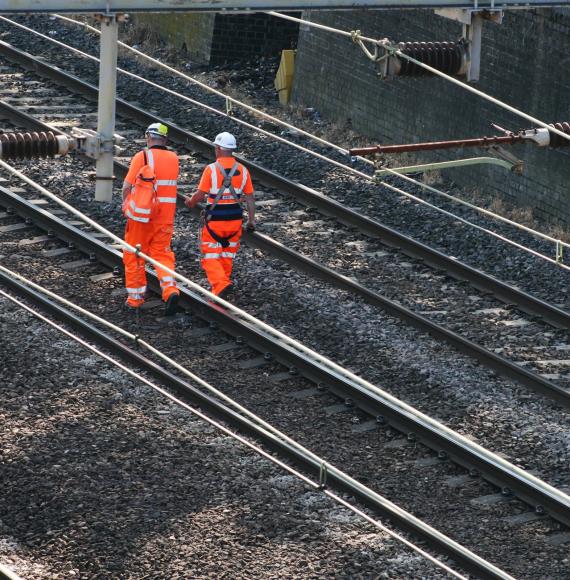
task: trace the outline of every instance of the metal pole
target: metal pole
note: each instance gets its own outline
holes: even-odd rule
[[[100,154],[96,164],[96,178],[95,201],[110,202],[112,198],[113,178],[113,138],[115,130],[115,111],[118,38],[118,24],[116,14],[101,16],[100,60],[99,83],[98,118],[97,131],[100,138]]]

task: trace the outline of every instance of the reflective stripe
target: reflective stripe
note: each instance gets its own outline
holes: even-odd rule
[[[148,209],[138,208],[135,204],[133,199],[130,202],[130,206],[133,211],[143,214],[150,214],[152,210]]]
[[[217,195],[218,189],[218,178],[217,171],[215,167],[215,164],[211,164],[207,167],[209,167],[211,171],[211,179],[212,183],[210,192],[212,193],[216,193]]]
[[[234,189],[236,196],[231,195],[229,188],[224,188],[224,194],[227,193],[230,195],[222,197],[221,199],[234,199],[242,194],[243,185],[238,188],[239,187],[234,187]],[[216,189],[213,184],[212,187],[209,192],[210,195],[215,198],[219,191],[219,190],[216,186]]]
[[[154,161],[153,154],[151,149],[147,149],[147,154],[148,164],[154,171]]]
[[[237,199],[232,195],[231,194],[227,195],[222,195],[219,200],[233,200]],[[209,204],[212,204],[214,201],[216,196],[212,195],[214,194],[209,194],[208,201]],[[237,194],[237,197],[238,201],[241,196],[241,194]]]
[[[144,287],[132,288],[127,287],[126,290],[129,294],[135,293],[139,293],[138,294],[146,292],[147,287],[146,286],[142,286]]]
[[[135,216],[131,213],[129,209],[127,209],[126,214],[126,215],[128,218],[138,222],[144,223],[148,223],[150,218],[140,218]]]
[[[157,180],[156,183],[157,186],[177,186],[177,180]]]
[[[175,204],[177,200],[176,197],[158,197],[157,200],[158,202],[163,203],[173,203]]]
[[[216,249],[222,247],[220,243],[216,242],[202,242],[202,245],[205,246],[209,249]],[[229,242],[229,247],[234,247],[238,246],[239,242]]]
[[[210,168],[212,175],[212,181],[211,188],[209,192],[215,196],[219,193],[218,180],[218,174],[214,163],[208,166]],[[242,170],[242,181],[240,186],[234,188],[235,193],[238,198],[242,193],[246,183],[248,174],[246,169],[242,164],[238,164],[238,170]],[[220,199],[235,199],[229,190],[229,188],[225,188],[223,193],[230,193],[229,197],[224,196]]]
[[[202,258],[202,259],[206,260],[207,259],[213,259],[228,258],[232,259],[236,256],[235,252],[221,252],[219,253],[205,253]]]
[[[161,279],[160,284],[163,289],[165,287],[176,286],[175,279],[171,276],[167,276]]]

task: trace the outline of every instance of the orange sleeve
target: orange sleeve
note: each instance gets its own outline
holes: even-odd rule
[[[252,195],[254,192],[254,190],[251,178],[251,174],[249,170],[247,170],[247,175],[246,182],[244,187],[243,192],[246,195]]]
[[[138,174],[140,170],[144,163],[144,159],[143,152],[141,151],[136,154],[132,158],[128,173],[125,179],[130,185],[134,185]]]
[[[202,175],[198,186],[198,190],[209,193],[211,188],[212,183],[211,174],[211,170],[208,165],[204,170]]]

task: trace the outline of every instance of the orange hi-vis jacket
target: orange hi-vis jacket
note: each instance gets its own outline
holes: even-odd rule
[[[153,212],[152,223],[166,225],[170,225],[174,223],[177,195],[177,183],[179,172],[179,166],[178,155],[162,146],[154,146],[136,154],[133,158],[125,181],[133,187],[141,168],[145,165],[144,156],[145,151],[148,165],[154,170],[155,177],[157,209]]]
[[[242,195],[251,195],[254,191],[250,174],[246,167],[239,163],[232,157],[219,157],[216,162],[211,164],[206,167],[203,173],[199,184],[198,189],[208,194],[207,203],[207,213],[209,216],[209,221],[227,221],[231,220],[242,219],[242,209],[239,202]],[[213,211],[208,211],[209,207],[213,204],[223,184],[223,177],[217,165],[218,162],[228,173],[237,164],[236,170],[231,178],[231,183],[235,192],[235,197],[226,187]]]

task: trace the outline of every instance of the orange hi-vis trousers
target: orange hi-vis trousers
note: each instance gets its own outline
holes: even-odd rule
[[[212,289],[212,292],[217,295],[232,282],[230,281],[233,265],[233,260],[240,246],[240,241],[242,234],[242,219],[237,220],[215,221],[209,221],[209,228],[219,236],[224,238],[228,236],[232,235],[229,241],[229,246],[225,248],[213,238],[207,228],[204,225],[201,235],[201,244],[202,258],[201,263]]]
[[[139,223],[128,219],[125,234],[125,242],[135,247],[140,244],[141,252],[158,261],[171,270],[175,270],[175,257],[170,245],[173,232],[173,225],[148,223]],[[132,307],[140,307],[143,303],[146,290],[146,282],[145,261],[134,253],[123,249],[123,260],[125,268],[125,281],[128,298],[127,303]],[[174,277],[160,268],[155,269],[160,282],[163,300],[166,301],[172,293],[179,293]]]

